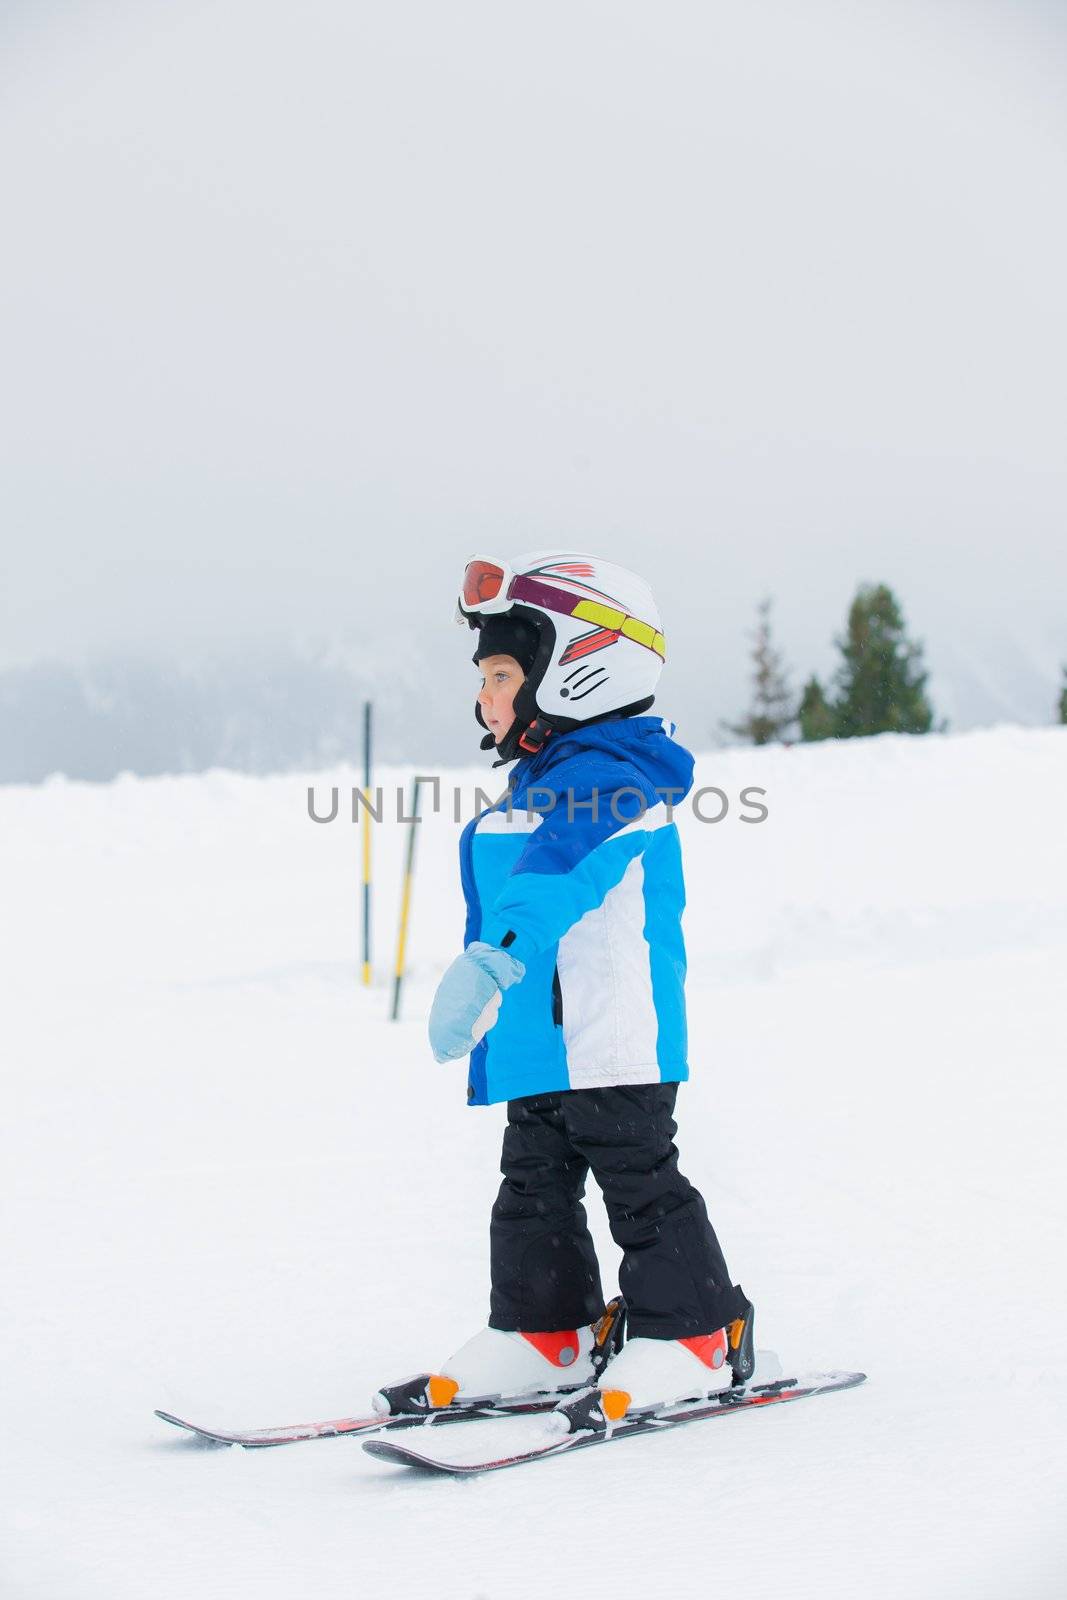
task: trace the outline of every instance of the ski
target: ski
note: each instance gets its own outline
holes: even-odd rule
[[[154,1411],[156,1417],[207,1442],[250,1449],[275,1447],[318,1439],[361,1434],[371,1434],[414,1427],[436,1427],[454,1422],[534,1415],[552,1410],[559,1401],[557,1396],[538,1400],[499,1402],[489,1400],[463,1406],[452,1406],[420,1413],[386,1416],[372,1415],[273,1427],[228,1431],[197,1424],[160,1409]]]
[[[551,1433],[533,1418],[527,1431],[531,1436],[529,1443],[511,1452],[474,1458],[468,1448],[452,1454],[435,1450],[432,1446],[416,1448],[386,1440],[372,1439],[365,1441],[362,1448],[375,1458],[428,1472],[457,1476],[472,1476],[559,1455],[591,1445],[611,1443],[635,1435],[666,1431],[685,1424],[854,1387],[864,1382],[866,1375],[858,1372],[832,1372],[790,1377],[742,1388],[731,1388],[697,1403],[690,1402],[657,1412],[640,1414],[609,1425],[606,1431],[586,1430],[563,1434]]]
[[[440,1380],[424,1373],[378,1391],[388,1407],[387,1413],[240,1431],[215,1429],[196,1424],[157,1408],[156,1417],[207,1442],[250,1449],[275,1447],[309,1440],[440,1425],[463,1421],[524,1417],[552,1411],[561,1399],[582,1391],[587,1386],[580,1383],[558,1389],[551,1395],[536,1391],[508,1396],[493,1394],[479,1396],[458,1404],[444,1404],[435,1390]],[[599,1372],[621,1345],[625,1305],[620,1295],[609,1301],[594,1325],[594,1371]]]

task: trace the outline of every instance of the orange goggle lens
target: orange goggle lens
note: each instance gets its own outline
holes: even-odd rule
[[[498,564],[486,561],[477,560],[469,562],[465,570],[461,590],[463,605],[467,610],[475,610],[481,605],[498,597],[504,578],[504,569]]]

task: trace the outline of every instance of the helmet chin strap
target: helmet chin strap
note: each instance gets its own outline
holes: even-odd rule
[[[523,727],[523,719],[517,717],[499,747],[499,759],[492,764],[494,768],[523,755],[537,755],[553,731],[553,725],[538,714],[527,726]],[[488,747],[483,740],[482,748]]]
[[[532,755],[538,753],[553,730],[552,725],[538,714],[527,726],[522,717],[516,717],[504,738],[498,746],[491,733],[481,740],[481,749],[487,750],[495,746],[498,750],[498,759],[492,763],[493,769],[524,755]]]
[[[641,714],[654,704],[654,696],[648,696],[627,706],[602,713],[581,723],[573,719],[565,719],[559,730],[539,712],[525,728],[521,717],[517,717],[498,747],[492,734],[488,734],[480,741],[480,748],[485,751],[495,747],[499,750],[499,757],[492,765],[494,769],[524,755],[535,755],[540,753],[553,731],[567,731],[607,720],[612,720]],[[476,706],[476,714],[481,722],[480,708]]]

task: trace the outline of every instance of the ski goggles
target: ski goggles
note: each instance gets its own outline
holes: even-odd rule
[[[464,624],[473,614],[488,615],[505,613],[516,603],[527,603],[555,613],[588,621],[603,630],[632,640],[665,659],[665,639],[660,630],[614,606],[594,598],[570,593],[525,574],[516,574],[508,564],[488,557],[472,557],[465,566],[454,620]]]
[[[516,596],[510,592],[516,576],[508,564],[488,558],[476,557],[467,561],[460,587],[456,616],[457,621],[462,622],[473,612],[487,615],[503,613],[509,610]]]

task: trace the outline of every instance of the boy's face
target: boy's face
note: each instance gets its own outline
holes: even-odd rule
[[[515,659],[507,654],[483,657],[476,665],[484,677],[477,699],[484,721],[498,746],[514,722],[513,700],[525,677],[523,669]]]

